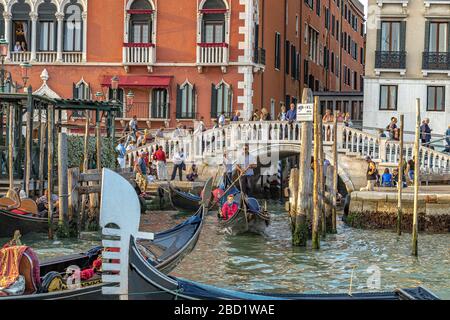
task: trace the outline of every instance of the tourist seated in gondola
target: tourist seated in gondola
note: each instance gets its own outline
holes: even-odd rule
[[[194,164],[193,163],[186,177],[188,181],[193,182],[198,178],[198,169],[196,165]]]
[[[45,190],[44,195],[37,199],[36,203],[38,207],[38,216],[43,217],[49,216],[48,215],[48,207],[49,209],[48,202],[48,190],[49,189]],[[59,198],[56,194],[52,194],[51,198],[55,212],[56,213],[58,212],[59,204]]]
[[[234,216],[237,212],[239,208],[237,203],[234,201],[234,197],[233,195],[229,195],[227,198],[227,202],[224,203],[221,210],[221,218],[224,220],[228,220]]]

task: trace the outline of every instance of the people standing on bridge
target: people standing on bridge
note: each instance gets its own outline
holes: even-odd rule
[[[270,113],[268,112],[266,108],[262,108],[261,113],[261,119],[259,120],[264,121],[270,121],[271,119]]]
[[[332,122],[334,121],[334,117],[332,113],[331,114],[331,110],[327,109],[324,116],[323,117],[322,121],[325,122]]]
[[[367,156],[366,159],[368,166],[366,175],[367,181],[367,186],[363,188],[360,189],[360,191],[374,191],[375,184],[378,179],[378,171],[376,165],[372,160],[371,157]]]
[[[120,168],[123,169],[125,168],[125,160],[126,150],[124,145],[125,141],[124,138],[121,138],[116,148],[117,156],[117,160]]]
[[[450,151],[450,125],[449,125],[447,130],[446,131],[445,136],[446,144],[444,152],[449,153]]]
[[[183,136],[182,129],[181,130],[181,125],[178,125],[174,131],[173,131],[172,135],[172,139],[176,140],[177,139]]]
[[[398,136],[397,131],[398,130],[397,123],[397,118],[392,116],[391,121],[386,128],[389,133],[389,140],[395,140],[396,136]]]
[[[280,121],[285,121],[287,120],[286,115],[287,117],[286,108],[284,105],[280,107],[282,108],[281,109],[279,114],[278,115],[277,119]]]
[[[131,120],[130,119],[129,126],[130,130],[133,137],[134,141],[137,141],[136,132],[137,134],[138,128],[138,122],[137,117],[135,114]]]
[[[136,174],[136,180],[137,184],[141,190],[146,190],[148,181],[147,178],[147,166],[146,153],[142,151],[139,155],[139,157],[135,163],[134,171]]]
[[[346,112],[348,113],[345,113],[344,118],[344,125],[347,127],[351,127],[353,126],[353,122],[352,124],[350,113]]]
[[[385,168],[384,172],[381,178],[381,186],[384,187],[391,187],[393,186],[392,181],[392,176],[389,170],[389,168]]]
[[[221,128],[225,126],[226,121],[225,114],[226,113],[222,112],[219,117],[218,120],[219,127],[221,127]]]
[[[234,116],[232,117],[231,121],[234,122],[238,122],[240,119],[240,112],[238,111],[236,111]]]
[[[236,168],[240,175],[240,180],[243,190],[241,190],[244,194],[250,195],[252,191],[252,182],[254,174],[254,170],[257,166],[256,160],[249,152],[249,148],[247,144],[244,148],[244,152],[243,156],[239,156],[240,160],[236,166]]]
[[[414,181],[414,177],[415,163],[415,156],[413,156],[413,158],[409,160],[408,159],[407,166],[408,177],[411,183]]]
[[[424,146],[427,147],[434,149],[430,144],[431,138],[431,134],[432,130],[429,125],[430,122],[429,118],[425,118],[422,122],[420,129],[421,134],[420,135],[421,141]]]
[[[345,118],[344,113],[339,110],[337,110],[337,112],[335,116],[336,116],[338,122],[342,123],[343,121],[344,123]]]
[[[256,108],[250,120],[251,121],[259,121],[260,119],[259,110],[257,109]]]
[[[127,153],[128,152],[136,150],[136,146],[134,141],[130,141],[130,142],[126,148]]]
[[[290,104],[290,108],[287,112],[286,116],[287,122],[288,120],[291,125],[295,120],[296,122],[297,111],[296,113],[296,108],[294,103],[292,103]]]
[[[163,150],[163,146],[159,146],[157,151],[154,154],[153,158],[156,162],[158,179],[162,181],[167,179],[167,175],[166,158],[166,154]]]
[[[175,180],[176,174],[178,170],[179,174],[179,180],[182,181],[182,173],[185,168],[185,158],[183,149],[179,150],[181,151],[176,150],[172,158],[173,164],[174,165],[173,168],[171,179],[171,181]]]

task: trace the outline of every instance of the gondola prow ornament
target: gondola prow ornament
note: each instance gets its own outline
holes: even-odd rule
[[[154,240],[154,234],[139,232],[140,218],[141,209],[139,200],[135,190],[128,181],[118,174],[110,170],[105,168],[102,173],[101,201],[100,208],[100,225],[102,228],[102,244],[104,248],[103,257],[103,267],[102,282],[107,283],[118,284],[118,286],[103,286],[102,293],[106,295],[119,295],[122,300],[128,300],[129,247],[131,235],[137,238],[148,240]]]

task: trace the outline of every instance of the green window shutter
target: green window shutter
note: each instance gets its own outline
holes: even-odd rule
[[[192,98],[192,110],[189,111],[192,112],[193,119],[194,118],[196,118],[196,98],[197,94],[196,93],[196,88],[194,84],[192,90],[192,95],[191,100]]]
[[[450,28],[450,23],[447,23],[447,52],[450,52],[450,36],[449,32]]]
[[[217,90],[215,85],[213,84],[212,83],[211,90],[211,116],[212,118],[217,117]]]
[[[73,83],[73,99],[78,99],[78,91],[76,87],[76,85],[77,84]]]
[[[228,106],[223,106],[226,108],[226,112],[228,112],[231,116],[232,108],[232,103],[233,105],[232,100],[233,96],[232,92],[233,88],[232,90],[232,85],[229,86],[228,95],[228,104],[229,102]]]
[[[430,21],[426,21],[425,24],[425,34],[424,51],[427,52],[429,51],[429,47],[430,25]]]
[[[176,102],[176,118],[177,118],[181,117],[182,109],[182,92],[180,88],[180,85],[177,84],[177,88],[176,89],[177,93]]]
[[[405,51],[406,33],[406,21],[402,21],[400,24],[400,38],[401,36],[400,45],[400,51]]]

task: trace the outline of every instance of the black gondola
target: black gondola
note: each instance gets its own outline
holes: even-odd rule
[[[193,250],[198,240],[203,225],[204,211],[202,206],[194,216],[170,230],[155,234],[154,240],[147,243],[147,241],[136,244],[145,255],[155,268],[164,273],[169,273],[181,262],[183,258]],[[27,295],[17,296],[0,297],[0,301],[8,299],[21,300],[58,300],[62,299],[81,300],[86,300],[117,299],[117,296],[105,296],[101,294],[102,287],[109,285],[101,282],[101,277],[98,276],[88,281],[88,285],[81,283],[81,288],[47,293],[39,293]],[[40,272],[44,277],[50,273],[64,273],[69,266],[77,266],[81,269],[89,267],[92,263],[101,253],[101,248],[96,248],[84,254],[73,255],[44,262],[40,267]]]
[[[30,233],[44,233],[48,232],[49,227],[48,222],[48,218],[42,218],[34,216],[31,214],[18,214],[11,211],[0,209],[0,238],[8,238],[12,236],[16,230],[20,230],[21,234],[24,235]]]
[[[219,213],[223,205],[226,202],[228,195],[234,195],[235,200],[238,204],[238,210],[232,217],[227,220],[223,220],[219,215],[219,225],[222,229],[227,230],[230,234],[235,235],[247,232],[260,234],[264,234],[266,228],[270,223],[270,216],[266,209],[261,208],[257,200],[246,195],[234,186],[230,187],[232,183],[227,175],[224,176],[225,186],[225,190],[230,189],[222,196],[219,207]]]
[[[243,292],[220,288],[166,275],[157,270],[152,264],[143,257],[136,245],[135,238],[131,236],[128,279],[128,285],[129,299],[144,300],[177,300],[181,299],[192,300],[204,299],[213,300],[325,300],[438,300],[439,298],[428,290],[422,287],[410,289],[398,289],[391,292],[354,293],[350,294],[278,294],[256,293]]]
[[[188,213],[195,213],[200,208],[201,204],[201,197],[188,192],[184,192],[173,186],[169,182],[169,196],[172,206],[176,209],[183,212]]]

